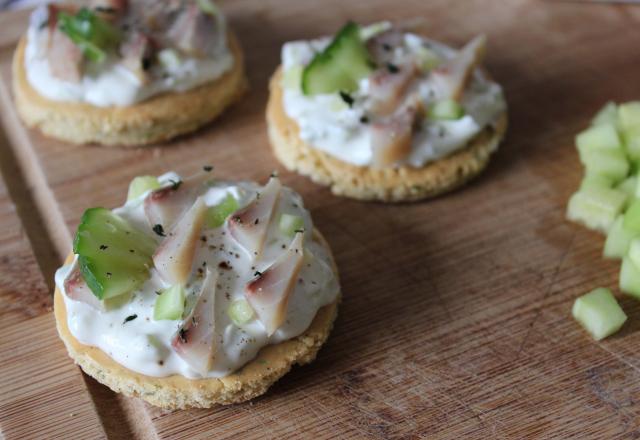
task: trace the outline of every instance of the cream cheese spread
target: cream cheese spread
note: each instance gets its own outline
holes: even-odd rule
[[[193,305],[201,285],[205,268],[218,271],[218,285],[215,302],[216,338],[221,341],[207,377],[224,377],[253,359],[262,347],[296,337],[307,329],[319,309],[335,300],[339,289],[329,249],[319,242],[312,239],[313,224],[309,213],[304,207],[301,197],[289,188],[283,187],[268,231],[263,253],[256,261],[242,249],[228,233],[227,223],[218,228],[204,229],[198,242],[191,275],[186,286],[186,309],[184,317]],[[67,323],[71,333],[82,344],[98,347],[118,363],[129,369],[145,375],[160,377],[178,375],[190,378],[201,377],[171,348],[171,341],[182,324],[182,320],[154,320],[153,311],[158,291],[168,287],[162,280],[155,269],[151,269],[151,277],[128,299],[102,310],[69,298],[64,288],[64,281],[75,265],[75,261],[62,267],[56,273],[56,286],[62,292],[67,313]],[[305,226],[304,262],[288,304],[285,322],[269,337],[263,325],[255,316],[247,324],[236,325],[227,313],[230,303],[244,298],[244,287],[255,275],[270,266],[290,243],[291,239],[278,228],[277,218],[284,213],[302,217]],[[256,184],[244,182],[238,183],[216,181],[205,190],[204,199],[208,206],[217,204],[230,194],[238,200],[240,207],[247,205],[261,188]],[[148,192],[113,211],[145,233],[158,239],[145,219],[143,204]],[[159,178],[166,185],[181,179],[175,173],[169,173]],[[136,319],[126,319],[135,315]]]
[[[371,125],[366,123],[369,87],[369,79],[365,77],[359,83],[358,90],[352,93],[353,103],[348,106],[337,93],[306,96],[299,86],[299,75],[303,67],[309,63],[316,53],[324,49],[330,42],[331,38],[321,38],[317,40],[288,42],[283,46],[281,56],[284,73],[283,88],[283,104],[286,114],[298,124],[300,138],[310,145],[348,163],[359,166],[368,166],[372,164]],[[413,136],[411,152],[403,162],[409,166],[419,167],[448,155],[462,148],[487,126],[495,123],[506,107],[501,87],[490,79],[477,68],[460,102],[466,113],[461,119],[440,121],[424,119]],[[402,45],[394,48],[395,56],[401,58],[408,54],[416,54],[426,48],[445,60],[454,56],[456,51],[444,45],[412,33],[404,33]],[[411,85],[411,92],[417,92],[427,108],[437,94],[429,80],[429,71],[424,71]],[[391,25],[373,25],[383,31]],[[370,38],[374,32],[368,32]]]
[[[76,83],[62,80],[52,75],[46,55],[48,40],[48,28],[42,25],[47,18],[47,10],[45,6],[39,6],[32,14],[27,34],[27,42],[25,52],[25,72],[30,85],[40,94],[54,101],[71,102],[82,102],[101,107],[118,106],[129,106],[166,92],[183,92],[219,78],[233,67],[234,59],[222,30],[222,41],[213,57],[198,58],[174,52],[164,53],[168,62],[155,65],[148,81],[144,82],[112,56],[99,65],[88,65],[80,82]],[[163,56],[162,50],[158,55],[162,60]]]

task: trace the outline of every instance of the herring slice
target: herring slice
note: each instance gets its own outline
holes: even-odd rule
[[[412,137],[413,127],[416,116],[416,111],[411,108],[407,108],[399,113],[393,115],[376,121],[371,127],[372,166],[377,167],[386,167],[404,159],[410,154],[412,146]]]
[[[171,229],[175,222],[179,220],[183,213],[192,206],[195,200],[200,194],[204,186],[211,176],[206,173],[201,173],[180,181],[173,182],[172,185],[158,189],[152,192],[145,198],[144,205],[144,210],[148,223],[152,228],[160,224],[165,231]]]
[[[396,66],[392,64],[374,71],[369,77],[369,92],[371,101],[370,105],[373,113],[381,116],[393,113],[399,106],[405,94],[411,83],[418,73],[417,69],[413,63],[407,63],[404,65]]]
[[[199,197],[192,206],[176,224],[168,235],[160,245],[153,256],[153,262],[159,274],[164,281],[173,285],[183,285],[187,280],[190,274],[199,234],[202,229],[207,208],[202,197]]]
[[[298,232],[292,241],[288,249],[265,271],[249,282],[245,288],[245,296],[247,300],[270,336],[281,326],[286,317],[288,301],[294,289],[304,258],[304,250],[303,245],[304,233]]]
[[[439,100],[452,99],[459,101],[474,70],[480,63],[484,56],[486,48],[486,38],[483,34],[476,37],[465,45],[454,57],[441,64],[432,71],[430,78],[435,88]]]
[[[230,234],[239,245],[254,258],[260,255],[266,238],[268,227],[273,215],[282,187],[279,178],[273,176],[267,184],[254,200],[245,207],[230,216],[227,222],[227,226]]]
[[[191,312],[185,319],[182,325],[174,337],[171,344],[175,352],[195,371],[204,377],[208,373],[218,346],[215,336],[215,299],[218,274],[207,269],[207,272],[196,303]]]

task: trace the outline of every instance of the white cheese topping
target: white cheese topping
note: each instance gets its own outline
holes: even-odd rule
[[[371,125],[362,122],[361,118],[367,114],[368,78],[361,79],[359,89],[350,95],[355,99],[351,108],[336,94],[304,95],[299,86],[300,70],[311,61],[315,53],[325,48],[330,42],[329,37],[314,40],[289,42],[283,46],[281,55],[284,72],[284,94],[283,103],[286,114],[297,122],[300,130],[300,137],[311,146],[321,150],[345,162],[360,166],[367,166],[372,164]],[[461,101],[466,115],[456,120],[437,121],[425,119],[414,134],[412,142],[412,150],[405,162],[410,166],[419,167],[450,154],[462,148],[476,135],[487,126],[494,123],[505,110],[506,106],[501,87],[487,78],[477,69]],[[452,57],[457,53],[447,46],[407,32],[402,45],[394,49],[398,58],[411,54],[417,55],[426,48],[445,60]],[[411,92],[418,92],[422,101],[426,103],[427,108],[433,103],[435,94],[427,70],[412,85]],[[389,26],[377,26],[382,30]]]
[[[261,348],[269,344],[275,344],[298,336],[308,328],[319,308],[334,301],[339,289],[337,277],[334,273],[329,249],[312,239],[313,224],[308,211],[304,208],[301,197],[290,189],[283,187],[273,219],[270,224],[263,254],[256,262],[228,235],[226,226],[202,231],[203,238],[198,243],[192,274],[186,286],[187,306],[184,317],[193,305],[203,280],[204,267],[219,272],[215,303],[216,339],[224,341],[215,355],[208,377],[224,377],[253,359]],[[136,372],[151,376],[162,377],[176,374],[190,378],[201,377],[171,349],[171,341],[182,324],[181,320],[153,320],[153,309],[157,296],[156,292],[169,286],[161,280],[156,270],[152,268],[150,279],[134,293],[130,301],[101,311],[84,303],[70,299],[64,290],[64,281],[73,265],[62,266],[56,273],[56,285],[64,295],[68,326],[73,336],[81,343],[99,348],[120,364]],[[293,240],[278,229],[278,218],[284,213],[301,216],[305,223],[304,263],[289,302],[284,323],[270,338],[259,320],[254,316],[248,323],[238,326],[232,322],[227,312],[231,303],[244,298],[244,287],[257,271],[264,272]],[[229,194],[237,198],[241,207],[249,203],[255,196],[260,187],[252,183],[217,182],[205,192],[206,205],[216,205]],[[143,201],[148,192],[114,211],[150,235],[154,234],[143,213]],[[161,181],[180,180],[177,175],[170,173],[161,177]],[[125,323],[125,319],[133,315],[138,317]]]
[[[25,53],[25,67],[27,78],[31,86],[40,94],[55,101],[76,102],[85,102],[99,107],[120,106],[129,106],[165,92],[183,92],[216,79],[232,68],[234,59],[226,41],[220,45],[217,53],[212,58],[197,58],[178,54],[173,51],[167,58],[172,63],[160,63],[153,68],[150,81],[143,84],[137,76],[110,56],[103,64],[96,66],[88,64],[87,69],[79,83],[64,81],[52,75],[46,56],[46,46],[48,42],[48,28],[41,25],[47,15],[44,5],[33,12],[27,35],[27,43]],[[162,51],[159,55],[162,60]]]

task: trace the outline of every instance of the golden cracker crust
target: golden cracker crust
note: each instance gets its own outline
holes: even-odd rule
[[[328,337],[337,314],[340,293],[334,302],[319,309],[310,326],[304,333],[297,337],[277,344],[264,347],[260,350],[256,358],[234,373],[222,378],[190,379],[177,375],[166,377],[151,377],[132,371],[117,363],[97,347],[88,346],[81,343],[71,334],[68,327],[66,310],[62,293],[56,288],[54,295],[54,311],[58,333],[63,341],[71,358],[88,374],[114,391],[133,397],[138,397],[153,405],[168,409],[209,408],[217,404],[229,404],[243,402],[264,394],[270,386],[291,369],[295,364],[304,365],[314,360],[319,349]],[[314,239],[328,246],[321,234],[315,229]],[[66,264],[73,260],[71,254],[67,259]],[[337,270],[334,262],[333,266],[337,277]]]
[[[487,165],[493,153],[504,136],[507,126],[507,117],[506,112],[499,118],[494,128],[488,127],[471,140],[465,148],[420,168],[407,166],[380,168],[362,167],[353,165],[340,160],[308,144],[300,138],[297,123],[286,114],[283,105],[282,68],[280,65],[270,80],[270,95],[266,112],[269,139],[275,155],[282,164],[288,169],[310,177],[314,182],[331,187],[332,194],[364,200],[378,200],[388,202],[399,202],[414,201],[436,196],[459,187],[480,173]]]
[[[127,107],[99,107],[84,103],[54,101],[42,96],[29,84],[24,66],[26,36],[21,39],[14,54],[12,67],[14,100],[19,114],[25,125],[31,128],[37,128],[45,135],[75,144],[97,143],[102,145],[131,147],[166,141],[177,136],[191,132],[213,120],[227,107],[240,98],[248,88],[244,70],[243,53],[235,36],[229,32],[229,45],[234,58],[234,67],[218,79],[182,93],[164,93]]]

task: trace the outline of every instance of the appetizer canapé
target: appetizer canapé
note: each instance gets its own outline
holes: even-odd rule
[[[74,143],[99,143],[107,145],[138,145],[161,141],[192,131],[215,118],[246,90],[242,53],[220,10],[209,0],[92,0],[87,7],[80,7],[75,3],[54,3],[39,7],[32,14],[27,34],[19,43],[13,61],[13,82],[16,105],[24,122],[48,135]]]
[[[349,22],[332,38],[286,43],[282,50],[282,64],[273,77],[267,115],[271,144],[278,159],[288,168],[309,176],[316,181],[330,186],[334,193],[356,198],[395,201],[415,200],[439,194],[460,185],[481,171],[502,138],[506,128],[506,107],[501,88],[479,67],[485,51],[485,37],[476,37],[458,51],[416,34],[382,23],[364,27]]]
[[[133,180],[127,204],[117,209],[91,208],[84,213],[74,239],[74,254],[56,274],[55,312],[58,330],[72,358],[89,374],[115,390],[166,408],[204,407],[247,400],[261,394],[295,364],[311,362],[328,336],[336,315],[339,292],[337,273],[329,247],[316,229],[299,195],[272,177],[264,187],[250,182],[226,182],[214,180],[206,173],[183,180],[172,172],[159,178],[143,177]]]

